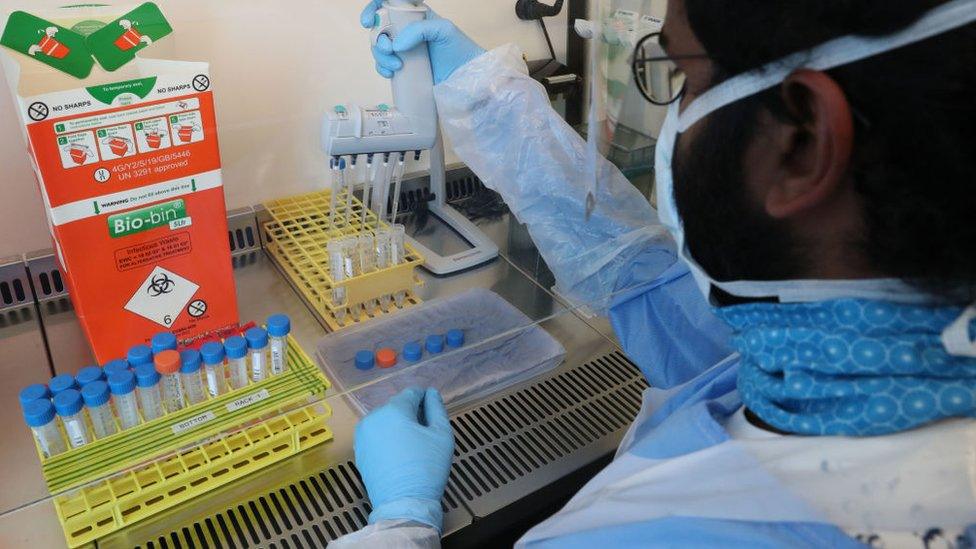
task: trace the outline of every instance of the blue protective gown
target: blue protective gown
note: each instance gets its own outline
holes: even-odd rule
[[[870,528],[853,519],[844,530],[836,525],[838,505],[855,517],[859,507],[885,507],[860,501],[856,483],[831,484],[826,497],[803,493],[803,466],[781,456],[809,457],[819,451],[814,437],[778,437],[793,441],[758,441],[754,451],[731,444],[730,423],[743,407],[736,389],[738,358],[731,348],[729,327],[712,313],[650,205],[608,161],[601,164],[596,211],[584,222],[586,143],[552,109],[544,89],[528,76],[521,54],[513,45],[491,51],[467,64],[434,90],[445,133],[457,153],[490,188],[499,191],[518,219],[527,225],[537,247],[555,275],[560,292],[576,302],[607,314],[627,355],[642,369],[652,387],[645,393],[643,407],[613,463],[592,480],[567,507],[526,535],[519,545],[561,547],[628,546],[845,547],[885,541],[890,546],[923,547],[923,537],[949,536],[954,543],[965,542],[958,530],[943,533],[934,522],[919,533]],[[418,524],[390,522],[373,525],[340,541],[355,546],[438,546],[437,531]],[[870,477],[871,459],[898,461],[884,452],[912,440],[872,445],[851,440],[835,442],[841,450],[825,450],[819,468],[839,462]],[[849,457],[862,444],[865,463]],[[965,491],[957,508],[976,502]],[[959,436],[932,433],[934,442]],[[786,443],[790,450],[768,450]]]

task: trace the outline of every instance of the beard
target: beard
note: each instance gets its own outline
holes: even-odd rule
[[[728,106],[712,114],[702,121],[703,127],[693,139],[679,134],[674,156],[673,167],[675,202],[684,227],[688,249],[700,266],[716,281],[755,280],[786,280],[797,278],[800,262],[798,247],[787,223],[773,218],[766,213],[762,201],[753,196],[746,182],[744,162],[746,150],[755,137],[760,102],[754,97]]]

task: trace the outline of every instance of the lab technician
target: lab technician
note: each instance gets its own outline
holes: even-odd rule
[[[563,291],[580,301],[604,307],[625,350],[653,385],[611,465],[595,477],[558,513],[527,533],[520,546],[857,546],[864,543],[889,547],[970,546],[976,542],[976,321],[976,47],[976,0],[794,0],[671,0],[660,42],[685,86],[669,105],[656,156],[659,209],[656,213],[618,171],[601,159],[594,212],[586,221],[587,146],[551,108],[545,90],[528,76],[520,52],[512,45],[485,52],[448,21],[432,17],[375,46],[377,69],[388,78],[402,66],[397,54],[428,42],[440,115],[453,148],[487,186],[500,192],[518,219],[525,223]],[[360,422],[356,433],[356,459],[373,505],[369,526],[340,542],[360,546],[437,546],[442,519],[440,504],[452,457],[453,440],[446,412],[436,391],[406,390]],[[380,0],[376,0],[363,13],[368,25]]]

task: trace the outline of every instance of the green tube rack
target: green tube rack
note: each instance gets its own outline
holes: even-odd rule
[[[313,402],[330,388],[330,383],[290,335],[287,356],[288,368],[285,373],[244,387],[50,458],[41,457],[42,469],[69,547],[78,547],[234,481],[315,445],[331,440],[333,434],[325,424],[332,411],[325,402]]]

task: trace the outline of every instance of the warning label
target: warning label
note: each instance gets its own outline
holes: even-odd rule
[[[150,264],[158,263],[163,259],[184,255],[193,251],[189,233],[181,232],[131,247],[120,249],[115,252],[116,266],[119,271],[126,271]]]

